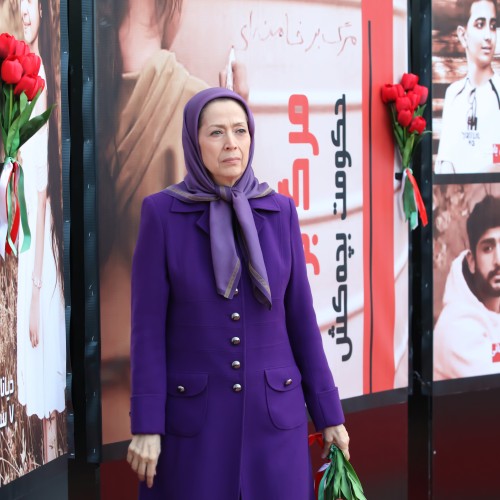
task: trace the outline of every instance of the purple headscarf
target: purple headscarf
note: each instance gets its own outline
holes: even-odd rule
[[[170,195],[186,203],[210,202],[210,234],[212,259],[215,276],[217,293],[232,300],[241,276],[241,262],[236,250],[235,237],[232,220],[233,209],[241,232],[246,253],[249,276],[253,282],[254,294],[259,301],[271,308],[271,294],[267,274],[260,244],[251,208],[247,199],[263,197],[274,192],[266,183],[259,183],[255,176],[251,165],[254,149],[254,121],[252,113],[241,96],[230,90],[220,87],[206,89],[193,96],[185,106],[182,138],[187,174],[183,182],[166,188]],[[217,185],[204,165],[198,141],[198,128],[201,111],[210,101],[221,98],[232,99],[240,103],[246,112],[251,142],[247,167],[238,181],[231,187]]]

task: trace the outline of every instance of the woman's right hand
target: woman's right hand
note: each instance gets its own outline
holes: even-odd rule
[[[153,487],[153,481],[156,474],[156,468],[161,448],[160,434],[138,434],[134,435],[128,449],[127,460],[131,467],[137,474],[140,481],[146,481],[149,488]]]

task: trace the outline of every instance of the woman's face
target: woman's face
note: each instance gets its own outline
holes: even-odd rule
[[[248,163],[251,140],[245,111],[237,102],[231,99],[216,100],[208,104],[202,112],[200,125],[198,133],[198,140],[203,162],[216,184],[220,185],[231,186],[243,175]]]
[[[22,19],[25,40],[28,45],[32,45],[33,43],[38,37],[40,25],[41,7],[38,0],[20,0],[20,11]]]
[[[477,67],[482,68],[490,66],[495,52],[496,44],[496,28],[497,24],[495,8],[493,2],[486,0],[481,0],[471,4],[471,13],[466,27],[459,27],[458,34],[460,40],[466,51],[469,63],[474,63]]]

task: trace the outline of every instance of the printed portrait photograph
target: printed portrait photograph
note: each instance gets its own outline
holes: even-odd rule
[[[434,174],[469,174],[500,173],[500,47],[497,24],[498,9],[497,0],[437,0],[432,2],[432,58],[433,134],[432,147]]]
[[[500,373],[500,185],[496,183],[435,185],[433,189],[434,301],[434,381]]]

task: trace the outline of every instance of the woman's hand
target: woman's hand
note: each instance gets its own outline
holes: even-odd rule
[[[39,340],[39,333],[40,311],[40,289],[34,286],[33,289],[30,306],[29,325],[29,329],[30,341],[33,348],[37,347]]]
[[[330,447],[332,443],[336,445],[343,453],[346,459],[349,460],[350,459],[349,448],[349,442],[350,438],[344,425],[342,424],[337,426],[326,427],[323,431],[324,448],[321,456],[323,459],[327,457],[329,453]]]
[[[150,489],[152,487],[159,455],[161,450],[160,435],[156,434],[139,434],[134,435],[128,449],[127,460],[134,472],[136,472],[140,481],[147,481],[147,485]]]

